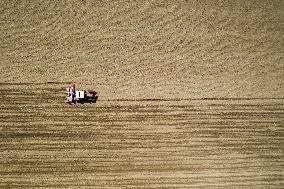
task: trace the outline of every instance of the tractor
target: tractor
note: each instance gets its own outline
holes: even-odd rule
[[[87,103],[96,103],[98,97],[96,92],[92,90],[76,90],[75,87],[75,82],[72,82],[71,86],[67,88],[66,89],[66,94],[67,94],[66,98],[65,103],[73,104],[82,103],[80,104]]]

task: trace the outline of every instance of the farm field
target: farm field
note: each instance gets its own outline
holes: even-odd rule
[[[78,0],[52,1],[48,0],[1,0],[0,6],[0,188],[178,188],[284,188],[284,66],[283,62],[284,50],[284,0],[249,0],[214,0],[210,1],[188,0],[173,1],[163,0],[130,1],[126,0],[102,1]],[[74,80],[79,89],[93,89],[98,92],[98,103],[72,106],[65,104],[65,88]]]
[[[95,104],[84,104],[76,106],[64,105],[64,84],[57,83],[41,84],[1,84],[0,92],[1,96],[0,129],[1,127],[0,187],[7,188],[37,188],[41,187],[64,188],[94,188],[196,188],[217,187],[264,187],[281,188],[283,184],[283,133],[284,103],[283,99],[217,99],[155,100],[135,101],[130,99],[113,101],[101,99]]]

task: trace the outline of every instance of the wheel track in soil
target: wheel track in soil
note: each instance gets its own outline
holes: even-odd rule
[[[0,187],[26,188],[47,187],[55,188],[78,187],[98,187],[102,188],[131,187],[153,188],[160,186],[167,188],[183,188],[226,187],[257,186],[281,187],[283,180],[283,153],[281,146],[283,136],[284,101],[280,98],[268,99],[238,98],[210,99],[186,99],[162,101],[155,99],[137,101],[130,99],[121,100],[111,99],[103,99],[95,104],[86,104],[77,106],[70,106],[63,103],[65,83],[17,84],[1,84],[0,126],[1,130]],[[18,100],[19,96],[29,100]],[[47,96],[39,91],[49,92]]]
[[[124,1],[110,2],[71,1],[61,2],[2,1],[0,8],[0,73],[0,187],[23,188],[80,188],[154,188],[263,187],[281,188],[283,184],[283,121],[284,117],[283,88],[283,9],[284,5],[282,1],[227,2],[167,1],[128,2]],[[100,93],[98,103],[73,106],[64,105],[64,90],[70,80],[75,80],[81,88],[92,87]]]

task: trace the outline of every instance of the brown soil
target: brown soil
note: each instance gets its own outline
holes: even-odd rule
[[[284,66],[283,62],[284,46],[284,1],[240,1],[212,1],[206,3],[199,1],[125,1],[28,1],[0,1],[0,132],[0,187],[7,188],[152,188],[264,187],[281,188],[284,183],[283,151],[284,87]],[[70,106],[64,104],[64,87],[72,80],[77,81],[81,88],[94,88],[99,94],[98,103],[90,105]]]

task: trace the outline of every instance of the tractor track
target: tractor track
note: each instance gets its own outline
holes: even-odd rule
[[[183,0],[179,1],[159,0],[133,1],[120,0],[108,1],[73,0],[61,1],[1,0],[0,5],[0,167],[0,188],[195,188],[283,188],[284,182],[283,167],[284,111],[284,88],[283,39],[284,0],[216,1]],[[86,104],[71,106],[64,103],[64,92],[70,81],[75,81],[79,89],[96,89],[99,97],[96,104]]]
[[[50,83],[41,85],[41,90],[51,92],[48,98],[42,93],[38,93],[38,84],[18,85],[1,85],[1,95],[5,90],[7,95],[1,96],[0,115],[0,148],[1,152],[0,161],[0,187],[25,188],[36,188],[40,187],[55,188],[81,187],[88,188],[96,187],[103,188],[131,187],[154,188],[161,186],[165,188],[205,188],[209,186],[218,187],[248,187],[252,186],[280,188],[283,183],[283,155],[282,145],[284,138],[283,122],[284,118],[284,99],[207,99],[175,101],[147,101],[127,99],[123,101],[106,99],[93,104],[86,104],[77,106],[71,106],[63,103],[64,97],[64,83]],[[20,93],[26,99],[35,98],[25,102],[18,100]],[[25,86],[29,88],[28,93]]]

